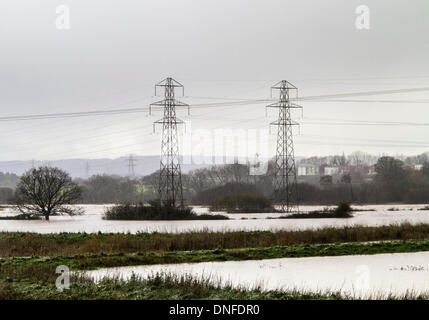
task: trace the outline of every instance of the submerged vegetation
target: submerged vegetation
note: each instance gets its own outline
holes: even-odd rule
[[[262,195],[244,194],[233,196],[226,196],[215,200],[211,203],[210,207],[210,211],[225,211],[229,213],[263,213],[276,212],[269,199]]]
[[[350,213],[354,210],[351,208],[350,204],[346,203],[341,203],[334,209],[330,209],[326,208],[322,211],[314,211],[307,213],[297,213],[285,216],[279,217],[282,219],[298,219],[309,218],[349,218],[353,217],[352,213]]]
[[[43,217],[47,220],[53,215],[65,214],[72,215],[83,214],[81,208],[70,206],[74,203],[81,197],[81,188],[74,182],[68,173],[58,168],[48,167],[44,167],[34,168],[27,171],[22,175],[16,189],[12,202],[22,214],[31,217]]]
[[[0,220],[40,220],[43,219],[39,216],[35,216],[24,214],[17,214],[19,215],[7,216],[0,216]]]
[[[191,208],[187,207],[164,206],[160,206],[157,201],[150,201],[147,205],[142,203],[134,204],[121,204],[107,209],[103,218],[107,220],[228,220],[228,216],[204,214],[198,216]]]

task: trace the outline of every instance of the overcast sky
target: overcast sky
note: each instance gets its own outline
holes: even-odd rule
[[[189,119],[184,110],[177,111],[180,117],[190,122],[189,131],[213,133],[215,129],[256,130],[259,137],[265,137],[269,121],[275,121],[276,114],[274,109],[265,117],[265,103],[205,105],[213,103],[236,102],[240,99],[269,99],[271,85],[284,78],[297,86],[301,97],[329,94],[429,87],[429,2],[425,0],[323,0],[165,0],[141,1],[72,0],[67,1],[1,0],[0,8],[0,117],[141,107],[146,110],[150,102],[161,99],[154,96],[154,84],[170,75],[185,85],[185,97],[181,100],[195,106]],[[300,101],[304,108],[304,117],[298,112],[293,115],[301,125],[300,133],[295,131],[295,153],[299,156],[338,154],[360,150],[376,154],[418,154],[429,150],[429,90],[413,92],[343,98],[339,100],[365,100],[360,102],[340,101]],[[152,134],[152,122],[163,116],[159,110],[151,116],[141,113],[62,119],[0,122],[0,160],[10,160],[119,157],[131,153],[140,155],[159,154],[159,130]],[[366,4],[370,10],[370,30],[360,30],[355,27],[356,7]],[[57,29],[58,16],[57,7],[65,4],[70,10],[70,30]],[[275,135],[267,136],[272,145],[264,144],[258,152],[265,156],[273,156]],[[246,139],[240,143],[238,155],[245,154]]]

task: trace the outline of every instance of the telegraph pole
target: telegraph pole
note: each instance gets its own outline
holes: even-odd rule
[[[161,154],[160,163],[159,185],[158,190],[160,204],[166,206],[184,206],[181,172],[181,168],[179,158],[179,148],[177,128],[177,124],[183,124],[184,122],[176,117],[176,107],[187,107],[189,112],[189,105],[181,102],[175,99],[175,90],[180,88],[184,96],[184,86],[172,78],[168,78],[155,85],[155,96],[157,93],[157,89],[162,88],[164,91],[164,99],[150,105],[150,114],[152,106],[158,106],[163,108],[164,115],[162,119],[154,122],[154,132],[156,124],[162,124]]]
[[[282,80],[276,84],[271,89],[271,93],[275,90],[280,90],[280,96],[279,101],[267,106],[267,108],[278,108],[279,112],[277,121],[270,123],[278,127],[277,134],[276,154],[274,170],[274,200],[281,205],[281,212],[291,212],[298,211],[298,200],[296,174],[292,126],[300,124],[291,120],[291,109],[296,108],[303,108],[300,106],[290,102],[290,93],[292,90],[296,92],[296,100],[298,97],[298,89],[286,80]]]

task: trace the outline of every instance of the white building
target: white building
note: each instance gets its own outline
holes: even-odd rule
[[[297,175],[300,176],[315,176],[319,174],[318,170],[319,171],[317,166],[310,164],[299,164],[297,168]]]
[[[339,168],[337,167],[325,167],[324,170],[324,175],[331,175],[338,174],[339,172]]]

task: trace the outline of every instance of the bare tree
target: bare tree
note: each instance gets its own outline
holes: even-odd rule
[[[348,159],[351,165],[358,167],[361,167],[373,164],[377,161],[377,158],[371,155],[372,154],[365,153],[361,151],[355,151],[348,156]]]
[[[17,207],[24,215],[33,216],[44,216],[47,221],[51,215],[66,214],[73,215],[83,213],[80,209],[69,206],[81,197],[81,189],[72,180],[68,173],[57,168],[47,167],[40,167],[31,169],[22,175],[17,187],[15,197],[15,203]]]

